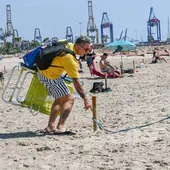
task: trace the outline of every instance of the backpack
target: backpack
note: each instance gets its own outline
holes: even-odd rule
[[[25,66],[32,69],[36,69],[35,60],[36,57],[39,52],[40,54],[40,52],[42,49],[42,47],[40,46],[36,48],[31,51],[23,56],[24,64]]]
[[[121,72],[126,73],[133,74],[134,73],[134,69],[129,68],[127,69],[123,69],[123,71]]]
[[[104,88],[103,87],[104,83],[102,82],[94,82],[93,85],[92,89],[89,91],[92,93],[100,92],[104,92]]]
[[[67,43],[68,45],[68,40],[64,40],[66,41],[56,42],[54,42],[56,43],[49,46],[44,47],[44,48],[40,46],[33,50],[29,53],[25,55],[23,57],[25,65],[29,68],[35,69],[37,66],[39,70],[45,70],[49,68],[50,66],[55,67],[60,67],[58,66],[51,65],[51,64],[53,60],[56,56],[64,56],[69,53],[75,57],[76,57],[75,53],[71,50],[67,48],[66,47]]]

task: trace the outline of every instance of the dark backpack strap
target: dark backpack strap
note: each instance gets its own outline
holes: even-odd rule
[[[68,54],[68,53],[74,56],[76,59],[77,61],[76,54],[74,53],[75,52],[67,48],[64,48],[63,51],[64,52]]]
[[[74,56],[77,61],[76,54],[74,53],[75,52],[67,48],[64,48],[62,49],[58,52],[57,53],[56,55],[58,55],[62,57],[63,56],[66,54],[70,54]],[[52,67],[59,67],[64,68],[61,66],[49,65]],[[63,53],[63,54],[62,55],[62,53]]]
[[[68,40],[64,41],[58,42],[57,43],[51,46],[48,46],[41,50],[39,54],[36,57],[35,62],[37,66],[40,70],[45,70],[49,67],[51,66],[54,67],[59,67],[63,68],[62,66],[58,66],[54,65],[51,64],[53,60],[56,56],[60,57],[64,57],[65,55],[70,54],[76,58],[76,56],[74,52],[75,51],[73,51],[66,47],[68,43]]]
[[[61,51],[59,54],[59,56],[63,52],[65,53],[63,55],[65,55],[67,53],[67,54],[70,54],[73,55],[76,58],[76,55],[75,55],[74,51],[71,50],[65,47]],[[66,41],[65,42],[61,42],[62,45],[64,44],[64,46],[66,46],[68,42]],[[67,73],[63,77],[60,78],[65,79],[67,75]],[[60,67],[60,66],[54,66],[54,65],[51,65],[52,67]],[[65,44],[64,43],[65,43]],[[62,55],[61,56],[62,56]]]

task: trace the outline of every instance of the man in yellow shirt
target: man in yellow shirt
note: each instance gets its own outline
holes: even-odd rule
[[[47,90],[49,95],[56,99],[55,100],[51,109],[51,112],[49,120],[48,125],[44,130],[44,133],[49,133],[54,134],[61,133],[65,132],[65,127],[64,127],[66,119],[67,119],[72,109],[74,101],[74,97],[73,97],[65,83],[63,78],[61,78],[61,76],[65,71],[68,75],[68,76],[72,78],[74,86],[79,95],[81,96],[84,101],[84,107],[86,110],[92,107],[90,105],[87,97],[85,94],[84,90],[81,85],[79,79],[78,66],[78,62],[74,55],[68,54],[61,56],[63,57],[59,56],[54,58],[51,64],[52,66],[45,70],[39,70],[37,74],[40,81],[45,86]],[[84,36],[80,36],[73,45],[73,43],[68,43],[66,47],[67,48],[71,50],[76,54],[81,56],[86,55],[90,48],[90,41],[88,37]],[[56,127],[56,117],[59,113],[60,111],[60,118],[58,123]]]

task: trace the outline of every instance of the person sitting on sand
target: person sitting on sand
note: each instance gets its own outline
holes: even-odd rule
[[[152,63],[157,63],[158,60],[162,60],[166,62],[167,64],[167,60],[163,57],[161,57],[159,52],[159,48],[156,47],[153,52]]]
[[[117,77],[121,77],[121,74],[119,70],[115,67],[111,66],[109,62],[106,60],[108,55],[107,53],[103,53],[102,57],[101,55],[101,60],[99,61],[100,69],[102,73],[112,73]]]

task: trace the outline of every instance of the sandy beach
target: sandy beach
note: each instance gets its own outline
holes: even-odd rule
[[[170,120],[162,121],[146,127],[125,132],[115,133],[116,134],[106,133],[99,129],[95,132],[93,130],[92,111],[84,111],[83,106],[83,101],[80,99],[76,99],[72,112],[66,123],[66,127],[76,133],[75,135],[51,136],[40,136],[36,135],[35,131],[46,127],[48,120],[48,116],[40,113],[36,116],[32,116],[28,109],[6,103],[0,99],[0,155],[0,170],[170,170]],[[129,128],[158,121],[170,115],[170,58],[166,55],[167,63],[148,64],[152,61],[150,55],[143,57],[123,57],[123,63],[125,68],[133,68],[133,61],[134,59],[137,67],[144,58],[145,62],[141,68],[137,68],[133,76],[125,74],[123,78],[112,79],[108,79],[108,86],[113,91],[93,94],[89,92],[95,82],[105,81],[97,78],[86,79],[91,76],[85,62],[83,62],[83,67],[84,73],[81,73],[82,80],[84,81],[84,87],[90,100],[94,94],[97,99],[97,111],[98,119],[106,129],[113,130],[117,130]],[[0,72],[5,67],[7,71],[4,75],[6,82],[12,67],[22,60],[14,57],[0,61]],[[121,56],[115,56],[113,57],[109,56],[108,59],[110,63],[119,66]],[[97,68],[100,57],[96,59]]]

